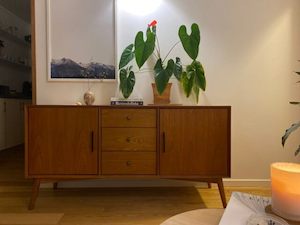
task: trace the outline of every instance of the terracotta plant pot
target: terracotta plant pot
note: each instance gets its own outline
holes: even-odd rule
[[[155,106],[156,105],[165,105],[170,104],[170,95],[172,83],[168,83],[167,87],[166,88],[162,94],[163,95],[159,95],[158,90],[157,92],[156,84],[154,83],[152,83],[153,97]]]

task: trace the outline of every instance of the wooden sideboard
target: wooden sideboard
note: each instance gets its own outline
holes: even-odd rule
[[[150,178],[198,181],[218,184],[219,190],[224,208],[226,204],[222,178],[230,176],[230,158],[231,110],[230,106],[154,106],[132,107],[100,106],[27,106],[25,110],[25,176],[34,180],[33,189],[29,208],[33,210],[41,182],[57,182],[63,180],[87,179],[138,178],[145,179]]]

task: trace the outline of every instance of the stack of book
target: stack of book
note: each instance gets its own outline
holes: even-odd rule
[[[138,106],[142,106],[143,104],[143,100],[142,98],[138,98],[128,99],[118,98],[112,97],[111,100],[111,105],[121,105]]]

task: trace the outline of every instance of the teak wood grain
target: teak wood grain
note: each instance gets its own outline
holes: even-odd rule
[[[160,109],[160,175],[197,175],[201,176],[228,177],[230,176],[230,130],[227,128],[230,127],[230,112],[227,108],[211,109]]]
[[[102,122],[102,127],[156,127],[156,110],[154,109],[119,109],[121,108],[117,109],[110,108],[112,109],[102,109],[102,116],[101,114]]]
[[[156,153],[152,152],[102,152],[102,169],[103,175],[152,175],[156,174]]]
[[[222,177],[230,177],[230,123],[231,113],[230,107],[224,106],[187,106],[116,107],[106,106],[47,106],[27,106],[25,112],[26,123],[25,142],[26,153],[25,172],[26,178],[35,178],[35,183],[73,179],[117,179],[121,178],[146,179],[169,179],[203,181],[218,184],[224,207],[226,205]],[[32,194],[31,205],[32,209],[38,193],[38,184]]]
[[[102,128],[102,151],[156,151],[156,128]]]
[[[84,108],[76,107],[68,108],[60,107],[42,108],[34,107],[28,109],[28,140],[28,174],[31,175],[51,175],[73,174],[80,175],[84,174],[89,175],[94,174],[98,174],[98,108]]]

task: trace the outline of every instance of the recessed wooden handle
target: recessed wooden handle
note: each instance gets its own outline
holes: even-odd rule
[[[130,143],[131,139],[130,137],[127,137],[126,140],[127,143]]]
[[[94,131],[92,131],[91,134],[91,152],[94,152]]]
[[[132,162],[131,161],[127,161],[126,164],[127,166],[131,166],[132,164]]]
[[[126,118],[129,122],[131,119],[131,118],[128,114],[128,116],[126,116]]]
[[[166,136],[164,131],[162,134],[162,152],[165,153],[166,151],[165,146],[166,140]]]

